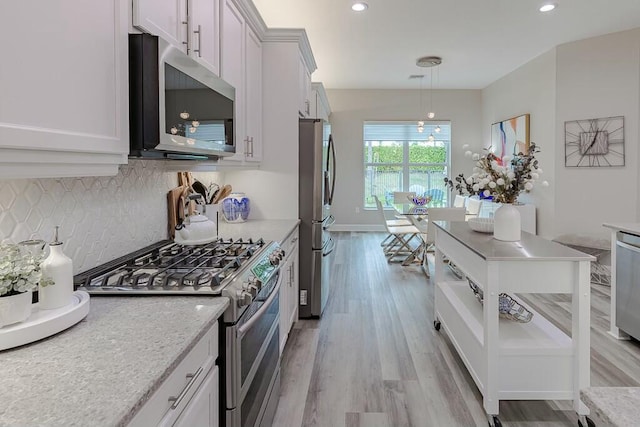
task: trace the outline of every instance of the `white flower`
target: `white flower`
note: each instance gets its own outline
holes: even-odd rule
[[[533,183],[529,182],[526,182],[524,186],[525,190],[530,191],[532,190],[534,186]]]
[[[540,184],[545,187],[548,187],[549,186],[549,182],[545,180],[546,181],[544,181]]]
[[[462,147],[462,149],[466,149],[465,150],[469,148],[469,144],[464,144]]]
[[[492,182],[488,182],[490,183],[488,184],[491,189],[497,188],[495,187],[497,186],[496,182],[490,181]]]
[[[478,153],[474,153],[472,156],[473,161],[474,160],[478,160],[480,159],[480,155]]]
[[[473,153],[470,151],[465,151],[464,155],[467,157],[472,157]]]
[[[497,185],[500,186],[504,186],[505,182],[506,181],[502,178],[498,178],[498,180],[496,182]]]
[[[473,191],[478,192],[480,188],[479,184],[473,184],[472,189],[473,187]]]
[[[510,180],[513,180],[515,177],[515,173],[513,171],[509,171],[507,174],[507,178]]]
[[[536,170],[538,174],[542,174],[543,172],[541,168],[540,168],[536,169]]]
[[[471,177],[466,178],[466,183],[470,185],[474,184],[473,183],[473,177],[469,176]]]
[[[533,179],[537,179],[539,178],[539,174],[535,172],[531,173],[531,175]]]
[[[502,158],[503,164],[507,164],[511,161],[512,157],[508,155]]]
[[[485,197],[489,197],[491,194],[492,193],[488,190],[484,190],[483,195]],[[490,184],[494,184],[495,187],[495,184],[493,182]]]

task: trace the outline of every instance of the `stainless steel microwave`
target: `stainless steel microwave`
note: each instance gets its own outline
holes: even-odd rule
[[[234,109],[235,89],[183,52],[160,38],[147,34],[129,34],[130,157],[189,160],[212,160],[235,154],[234,123]]]

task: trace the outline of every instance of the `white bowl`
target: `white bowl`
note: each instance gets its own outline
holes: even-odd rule
[[[492,233],[494,230],[494,218],[480,218],[474,217],[476,218],[471,218],[467,221],[471,229],[478,232],[487,233]]]

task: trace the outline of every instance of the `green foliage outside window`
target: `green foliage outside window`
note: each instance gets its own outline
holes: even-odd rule
[[[409,145],[409,163],[420,163],[424,164],[435,163],[446,164],[447,156],[447,152],[445,147],[422,146],[415,144]],[[368,163],[390,163],[403,164],[403,146],[369,146],[367,151]],[[382,165],[380,168],[384,168]]]

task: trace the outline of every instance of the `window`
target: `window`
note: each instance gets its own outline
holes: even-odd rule
[[[451,127],[450,122],[426,122],[422,133],[418,132],[416,122],[364,122],[364,168],[365,172],[364,207],[375,209],[374,195],[378,196],[384,206],[389,206],[393,203],[393,191],[415,191],[417,195],[432,195],[432,206],[448,206],[448,192],[444,184],[444,177],[448,176],[450,157],[450,143]],[[429,135],[434,135],[434,141],[429,141]],[[441,128],[440,132],[435,131],[436,126]]]

